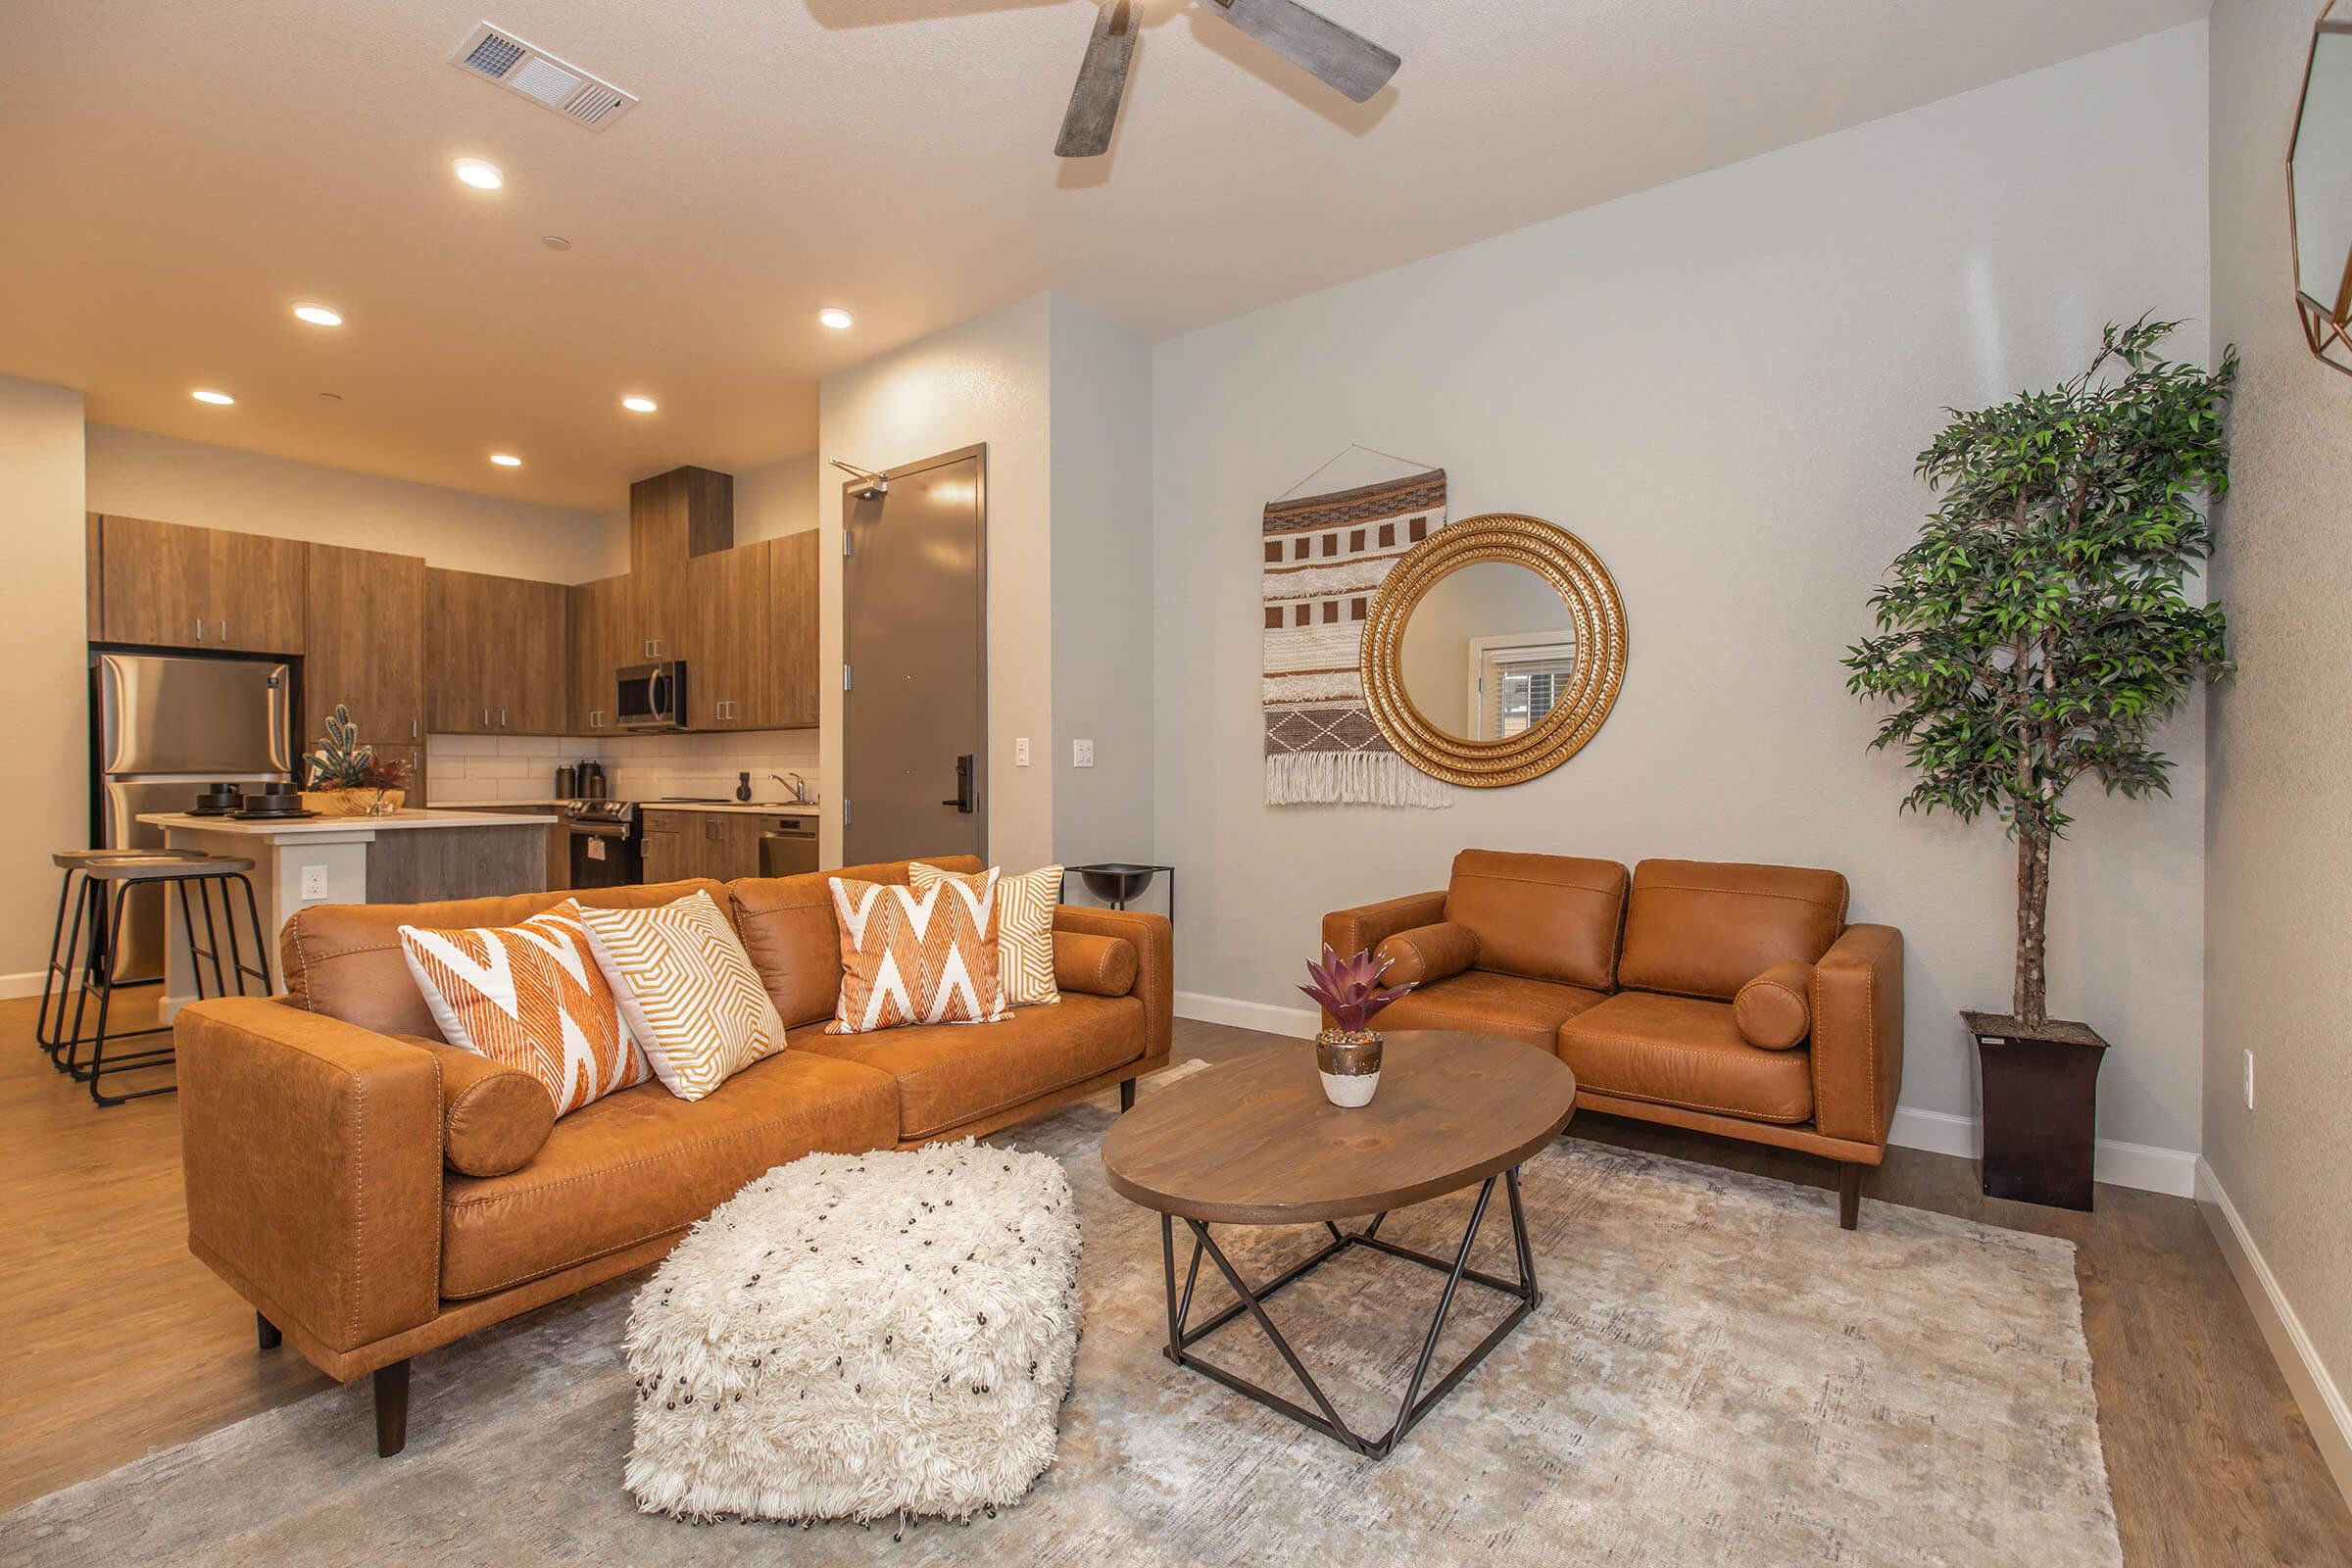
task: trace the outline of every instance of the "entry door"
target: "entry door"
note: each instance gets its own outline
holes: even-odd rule
[[[987,857],[985,524],[985,449],[982,445],[891,471],[887,496],[859,500],[860,481],[844,486],[844,860],[852,864],[962,854]]]

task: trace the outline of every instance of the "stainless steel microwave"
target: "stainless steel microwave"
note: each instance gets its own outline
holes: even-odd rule
[[[681,729],[687,709],[687,667],[683,660],[624,666],[616,672],[615,717],[618,728],[641,731]]]

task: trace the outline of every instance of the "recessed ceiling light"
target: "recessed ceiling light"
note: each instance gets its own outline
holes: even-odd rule
[[[343,318],[340,313],[328,307],[315,304],[301,304],[294,307],[293,313],[299,319],[312,324],[326,327],[333,327],[343,325]]]
[[[490,461],[495,465],[507,467],[519,467],[522,464],[522,458],[511,454],[500,453],[491,455]]]
[[[564,236],[550,234],[542,237],[542,244],[552,250],[560,252],[566,251],[572,248],[572,242]]]
[[[819,311],[817,319],[826,327],[837,330],[846,330],[854,324],[854,318],[849,311],[836,307],[830,307]]]
[[[495,190],[504,186],[503,172],[495,166],[483,160],[472,158],[462,158],[455,161],[454,168],[457,177],[469,186],[484,190]]]
[[[320,392],[318,397],[323,402],[329,405],[339,405],[343,400],[341,395],[331,392]]]
[[[626,396],[621,401],[621,406],[632,413],[649,414],[657,411],[658,405],[654,399],[641,396]]]
[[[211,389],[197,389],[190,394],[195,400],[209,405],[221,406],[231,406],[236,400],[227,393]]]

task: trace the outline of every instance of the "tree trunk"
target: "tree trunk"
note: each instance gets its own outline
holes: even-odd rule
[[[2015,978],[2012,1011],[2024,1028],[2038,1028],[2046,1023],[2045,969],[2046,914],[2051,838],[2047,828],[2031,829],[2021,823],[2017,837],[2019,843],[2017,940]]]

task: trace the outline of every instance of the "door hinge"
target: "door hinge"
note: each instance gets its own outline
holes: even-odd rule
[[[853,667],[846,662],[843,666],[843,690],[847,692],[854,689]]]
[[[854,534],[845,528],[843,535],[843,556],[846,558],[854,556]]]
[[[842,820],[845,827],[852,825],[853,819],[852,802],[846,796],[842,803]]]

